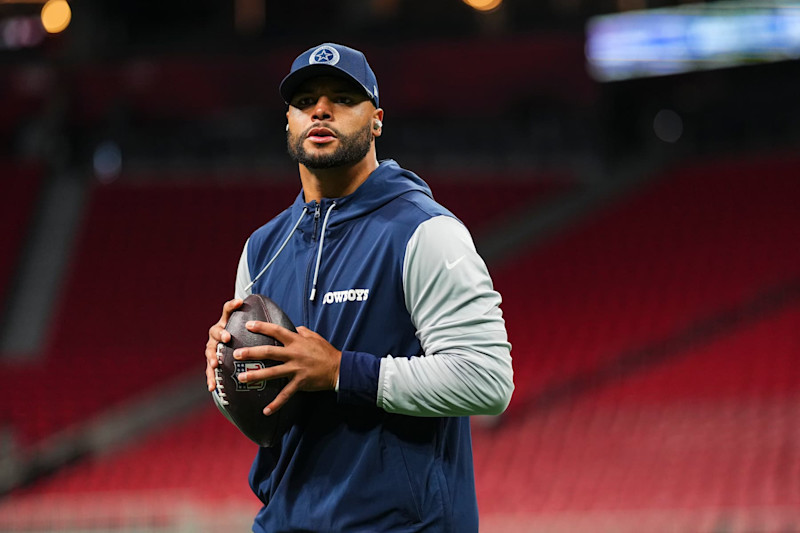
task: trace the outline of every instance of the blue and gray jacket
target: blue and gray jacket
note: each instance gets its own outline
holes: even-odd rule
[[[274,300],[295,323],[317,332],[343,353],[337,391],[305,393],[303,414],[277,447],[259,449],[250,473],[250,485],[264,504],[252,528],[257,532],[307,531],[322,532],[477,532],[478,514],[474,483],[469,415],[501,413],[509,403],[513,387],[510,351],[497,293],[467,230],[452,214],[433,200],[429,187],[419,177],[390,161],[385,160],[351,196],[305,203],[302,190],[292,206],[250,235],[240,261],[236,281],[237,298],[260,292]]]

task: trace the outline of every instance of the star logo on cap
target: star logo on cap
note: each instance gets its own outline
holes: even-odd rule
[[[326,64],[333,65],[337,64],[340,58],[339,52],[334,48],[323,45],[314,50],[309,57],[309,64]]]

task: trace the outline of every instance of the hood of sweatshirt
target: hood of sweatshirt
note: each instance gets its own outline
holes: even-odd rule
[[[324,198],[320,203],[323,214],[334,204],[334,216],[330,219],[327,227],[332,228],[376,210],[397,197],[416,191],[432,197],[431,189],[421,178],[414,173],[401,167],[393,160],[384,160],[351,195],[333,199]],[[304,202],[304,192],[301,190],[292,207],[293,215],[299,217],[304,207],[312,214],[316,208],[316,202]]]
[[[321,202],[305,202],[303,190],[298,194],[291,208],[292,217],[296,222],[275,254],[249,285],[248,290],[264,274],[283,250],[301,225],[310,223],[316,217],[322,218],[318,244],[310,300],[315,300],[317,282],[324,249],[325,236],[328,230],[334,231],[338,227],[374,211],[396,198],[407,194],[420,193],[432,198],[431,188],[416,174],[399,166],[394,160],[384,160],[352,194],[336,199],[323,198]]]

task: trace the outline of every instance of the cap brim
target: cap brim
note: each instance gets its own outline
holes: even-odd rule
[[[375,98],[366,87],[348,73],[334,66],[325,64],[312,64],[303,67],[287,75],[282,81],[279,87],[280,93],[285,103],[289,104],[293,95],[301,84],[310,79],[323,76],[332,76],[341,78],[346,80],[361,88],[375,105]]]

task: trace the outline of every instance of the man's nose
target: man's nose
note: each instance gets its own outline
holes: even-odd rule
[[[314,110],[313,119],[318,120],[329,120],[332,116],[332,103],[326,96],[321,96],[317,101]]]

